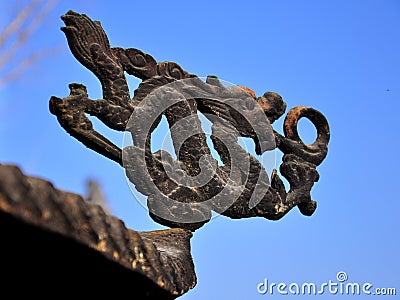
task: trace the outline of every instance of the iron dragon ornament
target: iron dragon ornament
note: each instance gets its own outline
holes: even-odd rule
[[[64,98],[50,97],[50,112],[56,116],[59,123],[69,134],[94,151],[120,164],[124,168],[128,178],[139,192],[146,196],[150,216],[157,222],[168,227],[178,227],[195,231],[211,219],[213,211],[231,218],[263,217],[270,220],[279,220],[296,205],[302,214],[309,216],[316,210],[316,202],[311,199],[310,190],[320,177],[315,167],[321,164],[327,155],[330,133],[327,120],[320,112],[312,108],[301,106],[290,109],[285,118],[282,136],[270,125],[284,114],[287,105],[277,93],[267,92],[258,98],[251,89],[239,86],[226,86],[215,76],[209,76],[204,80],[184,70],[175,62],[157,62],[152,56],[134,48],[111,47],[100,22],[91,20],[88,16],[69,11],[61,18],[67,26],[62,28],[74,57],[100,80],[104,99],[90,100],[85,86],[77,83],[69,84],[70,95]],[[238,144],[238,137],[250,137],[255,143],[256,154],[260,155],[277,148],[284,153],[279,170],[291,185],[288,193],[276,170],[269,176],[261,163]],[[176,157],[164,150],[151,152],[151,135],[160,122],[163,115],[167,119]],[[133,142],[121,149],[94,129],[86,114],[96,117],[110,128],[128,134]],[[316,126],[317,138],[313,144],[305,144],[298,135],[297,128],[298,121],[303,117],[307,118]],[[198,115],[200,111],[212,124],[211,141],[220,158],[219,162],[212,156]],[[125,72],[142,80],[131,98]]]

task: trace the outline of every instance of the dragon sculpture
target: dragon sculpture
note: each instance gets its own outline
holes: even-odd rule
[[[272,128],[271,124],[283,115],[287,105],[277,93],[267,92],[258,98],[250,88],[239,86],[226,86],[215,76],[209,76],[204,80],[184,70],[175,62],[157,62],[152,56],[134,48],[111,47],[100,22],[91,20],[88,16],[70,11],[61,17],[66,26],[62,28],[74,57],[98,78],[102,87],[103,99],[95,100],[90,99],[85,86],[77,83],[69,84],[70,95],[64,98],[50,97],[50,112],[56,116],[61,126],[71,135],[89,148],[121,165],[137,190],[146,196],[150,216],[157,222],[169,227],[180,227],[195,231],[211,219],[213,211],[231,218],[263,217],[270,220],[279,220],[296,205],[302,214],[309,216],[316,210],[316,202],[311,199],[311,189],[319,177],[316,167],[321,164],[327,155],[330,133],[327,120],[320,112],[312,108],[301,106],[290,109],[284,120],[283,136]],[[289,192],[275,169],[270,177],[258,159],[250,154],[238,144],[238,137],[250,137],[254,142],[257,156],[277,148],[284,153],[279,169],[290,185]],[[161,121],[162,115],[167,119],[175,152],[175,158],[165,150],[151,151],[151,135]],[[96,117],[110,128],[130,135],[134,144],[120,148],[94,129],[86,114]],[[298,135],[297,124],[301,117],[307,118],[316,126],[317,138],[313,144],[305,144]],[[220,158],[220,163],[212,155],[197,112],[202,112],[212,124],[212,143]],[[134,76],[142,80],[131,97],[125,74]]]

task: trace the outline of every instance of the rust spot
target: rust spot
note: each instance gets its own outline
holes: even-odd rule
[[[132,268],[135,269],[137,268],[138,264],[137,260],[133,260],[132,263]]]
[[[88,232],[91,228],[89,224],[88,223],[84,223],[81,227],[82,230],[86,232]]]
[[[256,95],[254,91],[251,89],[247,87],[243,86],[239,86],[237,87],[247,92],[251,95],[253,99],[256,99]]]
[[[165,287],[165,283],[163,277],[161,276],[159,276],[157,280],[157,284],[161,287],[164,288]]]
[[[292,129],[292,123],[290,121],[292,120],[288,120],[288,122],[286,122],[284,126],[285,126],[285,135],[289,138],[293,137],[294,133]]]
[[[300,117],[302,115],[303,111],[307,109],[307,107],[305,106],[297,106],[289,111],[287,115],[287,119],[292,119],[297,121]]]
[[[7,203],[5,198],[0,195],[0,209],[5,212],[9,212],[11,211],[11,207],[9,203]]]
[[[304,111],[308,109],[306,106],[298,106],[293,108],[287,113],[287,114],[284,125],[285,127],[285,133],[288,138],[295,138],[297,135],[297,124]]]
[[[42,213],[42,217],[41,215],[43,221],[46,221],[50,219],[52,215],[51,213],[52,212],[48,210],[44,210]]]
[[[113,251],[113,257],[115,260],[119,260],[120,256],[118,252],[117,251]]]
[[[263,111],[267,111],[271,108],[271,104],[266,101],[268,100],[264,97],[259,97],[257,100],[258,103],[263,110]]]
[[[107,245],[105,240],[100,240],[97,245],[97,249],[102,252],[106,252],[107,250]]]

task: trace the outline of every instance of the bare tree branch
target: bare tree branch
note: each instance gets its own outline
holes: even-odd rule
[[[1,88],[10,83],[14,81],[21,76],[23,72],[38,61],[42,59],[43,57],[47,57],[54,54],[60,50],[59,46],[55,46],[48,49],[45,49],[41,51],[33,53],[29,56],[18,63],[18,65],[4,75],[5,76],[0,77],[0,88]]]
[[[54,52],[55,49],[51,48],[51,49],[40,50],[30,54],[26,57],[21,59],[17,58],[20,52],[19,50],[24,48],[26,43],[33,33],[43,22],[47,16],[59,1],[60,0],[31,0],[20,12],[0,35],[0,70],[4,70],[4,74],[0,76],[0,87],[1,87],[17,79],[23,72],[25,70],[40,59]]]
[[[20,12],[7,27],[0,35],[0,48],[4,46],[3,45],[8,39],[11,36],[21,28],[26,19],[30,17],[36,8],[37,6],[41,1],[42,0],[36,1],[32,0],[25,8],[20,11]]]

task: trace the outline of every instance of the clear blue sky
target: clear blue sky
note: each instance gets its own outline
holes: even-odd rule
[[[290,108],[299,105],[310,106],[321,111],[329,121],[331,133],[328,156],[318,169],[321,176],[311,192],[318,205],[313,217],[304,217],[296,208],[278,222],[258,218],[239,220],[217,217],[196,232],[192,240],[192,250],[198,281],[197,286],[181,298],[186,300],[203,299],[282,299],[287,296],[257,294],[257,284],[267,278],[271,282],[297,283],[310,282],[320,283],[335,280],[338,271],[345,271],[352,282],[370,282],[376,287],[395,287],[400,294],[400,237],[397,231],[400,227],[399,165],[400,57],[400,2],[396,0],[284,1],[99,1],[86,1],[61,1],[18,55],[48,47],[58,46],[58,51],[30,68],[16,81],[0,90],[0,162],[17,164],[27,173],[51,180],[58,188],[80,193],[85,193],[84,181],[89,177],[98,179],[105,192],[113,213],[124,221],[128,227],[138,230],[152,230],[164,228],[151,220],[146,211],[133,197],[121,167],[85,147],[67,134],[48,111],[48,101],[52,95],[67,97],[69,83],[78,82],[86,85],[91,99],[101,98],[101,90],[97,79],[74,59],[68,48],[65,37],[59,28],[64,25],[59,17],[71,9],[101,21],[113,46],[140,48],[160,61],[175,61],[188,71],[203,76],[213,74],[232,83],[251,87],[259,97],[266,91],[278,92]],[[0,17],[3,29],[15,6],[15,1],[2,1]],[[304,122],[299,134],[310,142],[315,135],[313,128]],[[107,130],[95,123],[98,129],[122,146],[122,136]],[[324,294],[321,299],[345,299],[350,296]],[[277,122],[273,127],[282,133],[282,122]],[[395,299],[395,296],[380,296],[386,299]],[[298,295],[299,300],[307,297]]]

